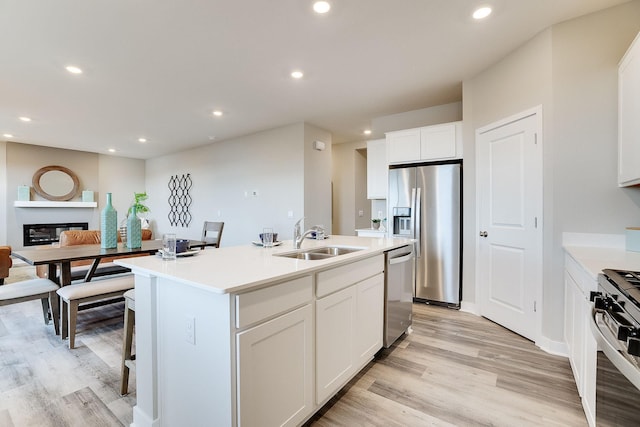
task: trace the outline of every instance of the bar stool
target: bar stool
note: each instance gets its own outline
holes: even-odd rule
[[[124,293],[125,302],[124,319],[124,327],[123,348],[121,370],[121,395],[125,395],[128,394],[128,387],[129,373],[131,368],[135,368],[135,354],[132,355],[133,334],[135,323],[135,290],[133,289]]]

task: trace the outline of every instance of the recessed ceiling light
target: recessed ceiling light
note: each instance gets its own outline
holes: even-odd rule
[[[13,135],[11,134],[6,133],[2,135],[6,138],[13,138]]]
[[[110,148],[109,150],[108,148],[108,152],[113,153],[117,152],[116,151],[114,148]]]
[[[291,77],[293,77],[295,79],[301,79],[304,75],[302,71],[296,70],[291,73]]]
[[[146,143],[147,141],[147,139],[145,138],[140,138],[139,137],[138,142],[142,143]]]
[[[216,139],[216,136],[211,136],[207,137],[212,141]]]
[[[32,119],[28,117],[24,116],[20,117],[19,116],[19,120],[20,120],[24,122],[30,122]]]
[[[83,72],[83,70],[78,67],[71,65],[65,67],[67,71],[73,74],[82,74]]]
[[[370,135],[372,132],[371,130],[367,129],[366,131],[365,129],[363,133],[366,135]]]
[[[223,112],[219,110],[214,110],[213,113],[213,115],[219,117],[223,115]]]
[[[331,6],[328,1],[317,1],[313,3],[313,8],[316,13],[322,14],[326,13],[330,10]]]
[[[474,19],[478,20],[483,19],[487,17],[492,13],[492,9],[489,7],[481,7],[474,11],[473,16]]]

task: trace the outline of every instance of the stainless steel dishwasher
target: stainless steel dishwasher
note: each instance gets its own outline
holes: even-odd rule
[[[385,304],[384,327],[384,347],[388,348],[411,326],[412,320],[412,310],[413,292],[415,277],[415,259],[413,251],[413,245],[409,245],[400,248],[385,252]]]

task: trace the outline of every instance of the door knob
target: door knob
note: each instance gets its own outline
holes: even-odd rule
[[[488,235],[489,234],[485,231],[482,231],[478,234],[480,234],[480,237],[485,237],[485,239]]]

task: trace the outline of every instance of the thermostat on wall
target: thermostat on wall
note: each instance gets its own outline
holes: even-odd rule
[[[315,150],[322,151],[325,149],[325,143],[321,141],[317,141],[317,139],[314,143],[313,147]]]

